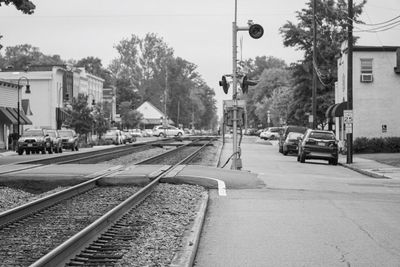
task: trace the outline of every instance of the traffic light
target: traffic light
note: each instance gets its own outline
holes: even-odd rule
[[[250,24],[249,30],[249,34],[252,38],[257,39],[261,38],[263,35],[264,31],[262,26],[258,24],[252,24],[251,26]]]
[[[223,87],[223,90],[226,95],[228,93],[229,85],[227,81],[225,76],[222,76],[222,80],[220,82],[219,80],[219,85]]]
[[[247,75],[246,75],[241,79],[240,84],[241,88],[243,93],[247,93],[248,91],[248,86],[253,86],[257,84],[257,82],[255,81],[248,80]]]

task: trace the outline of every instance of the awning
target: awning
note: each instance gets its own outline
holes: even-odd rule
[[[29,118],[25,115],[22,109],[20,109],[20,125],[32,125],[32,123]],[[13,116],[16,121],[15,125],[16,124],[18,124],[18,110],[19,109],[15,108],[6,107],[6,110]]]
[[[333,107],[332,112],[333,117],[343,117],[343,112],[346,108],[347,110],[347,102],[343,102],[338,104]]]
[[[334,105],[329,106],[327,110],[326,109],[325,117],[328,118],[332,118],[331,111],[332,113],[332,110],[336,104],[332,104]]]
[[[64,108],[57,107],[56,110],[56,118],[58,122],[62,122],[66,120],[70,115],[66,112]]]
[[[16,120],[13,115],[4,107],[0,107],[0,122],[8,124],[18,124],[17,118]]]
[[[347,109],[347,102],[344,102],[340,103],[334,104],[328,107],[325,114],[326,118],[341,117],[343,117],[343,110]]]

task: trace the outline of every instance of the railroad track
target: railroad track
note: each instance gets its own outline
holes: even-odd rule
[[[175,150],[174,158],[177,162],[164,170],[158,175],[146,186],[140,189],[136,188],[120,189],[130,196],[98,218],[88,226],[77,233],[56,248],[45,255],[29,255],[29,257],[18,257],[18,253],[15,254],[9,250],[11,244],[6,242],[15,242],[15,237],[6,236],[7,232],[11,234],[23,231],[31,225],[41,226],[41,220],[50,217],[60,221],[65,220],[59,215],[67,211],[59,211],[57,206],[64,206],[74,198],[85,196],[88,192],[99,191],[101,195],[111,190],[101,191],[97,185],[97,181],[103,177],[120,170],[121,167],[117,167],[94,179],[44,198],[14,209],[0,213],[0,238],[4,243],[0,245],[7,250],[0,250],[0,258],[4,258],[1,253],[9,254],[14,259],[16,255],[16,260],[30,260],[31,262],[16,263],[19,267],[27,264],[33,266],[61,266],[68,265],[73,266],[77,264],[84,265],[107,265],[117,261],[121,256],[120,249],[127,245],[129,240],[133,239],[134,235],[126,233],[127,219],[134,209],[138,205],[150,194],[158,184],[161,178],[169,174],[181,164],[185,164],[192,159],[205,147],[209,144],[212,140],[199,146],[197,141],[195,146],[189,144],[180,146]],[[177,158],[176,153],[185,149],[190,148],[191,152],[186,156]],[[56,230],[43,237],[52,240],[59,235]],[[82,214],[78,214],[78,219],[87,220]],[[104,211],[110,208],[109,204],[105,205]],[[54,247],[54,243],[50,242],[50,246]],[[30,242],[27,246],[32,250]],[[173,154],[168,150],[168,156]],[[114,199],[107,202],[116,202]],[[33,244],[41,244],[40,241]],[[67,231],[67,235],[72,233]],[[64,203],[63,205],[56,203]]]

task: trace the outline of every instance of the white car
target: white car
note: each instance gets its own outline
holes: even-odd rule
[[[108,130],[105,134],[103,138],[107,141],[111,141],[113,144],[118,145],[123,144],[124,142],[124,138],[120,130],[114,129],[112,130]]]
[[[261,132],[260,134],[260,138],[266,140],[274,140],[279,138],[280,134],[280,128],[278,127],[271,127],[266,130]]]
[[[163,137],[170,136],[180,136],[184,135],[184,131],[183,130],[173,126],[167,125],[169,126],[165,126],[160,125],[153,127],[153,136]]]

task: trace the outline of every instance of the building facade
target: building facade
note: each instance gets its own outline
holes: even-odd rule
[[[25,86],[21,86],[27,84],[21,82],[20,86],[18,86],[18,83],[13,83],[2,80],[0,80],[0,145],[0,149],[8,149],[11,144],[12,140],[8,139],[14,134],[18,134],[18,123],[20,126],[20,134],[22,131],[22,127],[25,125],[31,125],[32,123],[26,114],[30,115],[32,114],[30,110],[29,103],[25,97]],[[18,105],[20,109],[18,118]]]
[[[29,81],[31,92],[29,95],[22,93],[22,98],[29,98],[30,107],[32,111],[33,115],[28,117],[32,121],[32,125],[26,126],[24,128],[32,127],[37,128],[60,129],[64,120],[67,115],[65,111],[68,107],[72,97],[77,97],[80,92],[88,96],[88,102],[90,106],[93,100],[96,102],[101,103],[103,99],[103,84],[104,80],[88,73],[81,69],[75,69],[70,66],[64,65],[41,65],[39,66],[31,66],[28,72],[12,70],[5,70],[0,72],[0,79],[12,83],[16,84],[21,77],[25,77]]]
[[[400,136],[400,121],[398,117],[400,113],[400,105],[398,105],[398,99],[400,99],[400,51],[399,47],[385,46],[380,47],[370,46],[354,46],[353,55],[353,138],[364,137],[370,138],[377,137],[385,137]],[[343,117],[343,110],[347,109],[347,72],[348,68],[347,63],[347,47],[343,46],[338,61],[338,80],[335,89],[335,105],[327,110],[327,116],[334,118],[336,135],[340,140],[344,140],[346,135]]]

